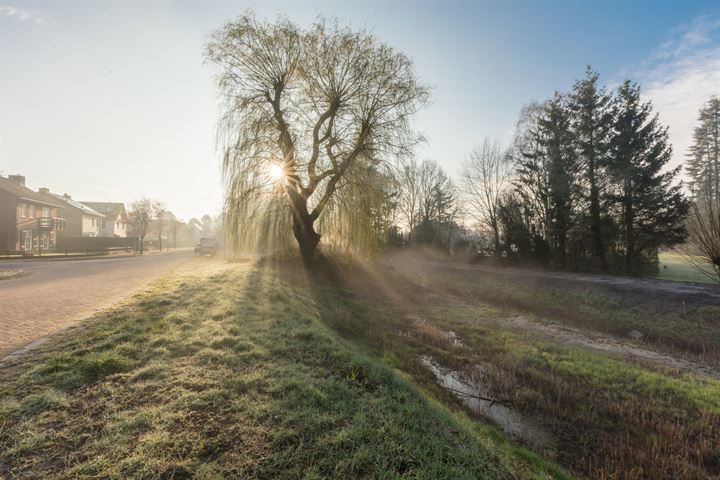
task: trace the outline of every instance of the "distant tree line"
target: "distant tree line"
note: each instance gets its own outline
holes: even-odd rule
[[[446,173],[435,161],[427,160],[420,162],[410,160],[401,164],[398,170],[398,197],[397,202],[398,220],[408,228],[405,237],[397,236],[393,238],[395,245],[408,243],[434,245],[443,249],[449,249],[453,236],[453,229],[458,230],[457,222],[461,213],[458,192],[454,183]]]
[[[576,82],[571,92],[558,92],[549,100],[531,105],[522,111],[513,144],[505,149],[497,142],[485,140],[469,154],[460,172],[460,188],[432,161],[405,163],[399,171],[398,211],[408,233],[405,243],[426,244],[430,242],[449,249],[453,231],[467,233],[456,223],[463,214],[478,223],[491,239],[484,252],[499,258],[548,265],[560,268],[642,274],[656,270],[659,249],[683,243],[687,236],[685,221],[691,204],[685,197],[678,176],[680,168],[667,169],[672,154],[667,127],[661,125],[650,102],[642,102],[639,86],[627,80],[612,93],[598,84],[598,73],[588,68],[585,78]]]
[[[220,218],[214,218],[209,215],[203,215],[201,219],[192,218],[187,222],[182,221],[166,208],[164,203],[158,200],[146,197],[142,198],[131,203],[128,213],[130,226],[130,234],[138,238],[138,247],[140,254],[144,253],[146,238],[160,250],[182,246],[194,246],[198,236],[209,237],[222,236],[222,222]],[[167,239],[167,244],[163,243],[163,238]]]
[[[667,127],[662,125],[650,102],[641,100],[641,87],[627,79],[612,92],[598,83],[598,74],[589,67],[584,78],[576,82],[569,93],[556,93],[551,99],[522,109],[513,142],[507,148],[487,138],[471,151],[461,168],[458,187],[434,161],[405,161],[396,174],[398,222],[405,228],[392,227],[388,242],[393,245],[430,244],[449,250],[472,243],[475,253],[517,263],[531,263],[567,269],[632,274],[651,274],[657,271],[659,250],[685,244],[688,260],[711,277],[720,279],[720,101],[714,96],[701,109],[685,168],[688,179],[687,188],[678,180],[682,166],[669,168],[672,152]],[[457,222],[464,218],[474,221],[483,235],[475,235]]]

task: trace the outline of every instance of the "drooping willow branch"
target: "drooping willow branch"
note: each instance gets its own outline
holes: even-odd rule
[[[355,228],[346,221],[366,225],[379,219],[358,217],[377,215],[392,193],[388,190],[391,161],[409,153],[420,138],[410,127],[410,119],[428,99],[430,90],[416,78],[411,60],[365,31],[353,31],[334,22],[319,20],[306,31],[282,17],[272,23],[258,21],[252,13],[247,13],[212,34],[206,53],[207,60],[219,67],[217,82],[223,103],[223,112],[218,128],[218,142],[223,154],[223,175],[225,186],[225,220],[236,246],[282,248],[289,246],[293,233],[303,252],[303,242],[318,242],[316,230],[329,241],[363,250],[374,242],[365,235],[340,239]],[[280,165],[284,174],[282,180],[274,183],[270,175],[270,165]]]

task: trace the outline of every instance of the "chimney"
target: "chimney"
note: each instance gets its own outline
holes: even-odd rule
[[[71,195],[67,193],[64,193],[63,196],[63,198],[70,200],[71,199]]]
[[[45,187],[40,187],[38,191],[40,193],[49,193],[49,188]]]
[[[8,178],[9,180],[14,182],[20,185],[25,186],[25,177],[22,175],[17,174],[15,175],[9,175]]]

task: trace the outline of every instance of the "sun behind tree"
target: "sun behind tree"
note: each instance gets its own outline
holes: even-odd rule
[[[278,181],[282,179],[285,175],[285,172],[282,166],[277,164],[272,164],[269,168],[269,172],[270,176],[273,180]]]
[[[419,139],[410,126],[410,119],[429,99],[429,89],[417,79],[411,60],[364,30],[354,31],[335,22],[319,20],[306,30],[284,18],[279,18],[273,23],[258,21],[252,13],[247,13],[214,32],[207,46],[206,58],[220,68],[216,83],[225,102],[219,130],[224,155],[223,166],[225,184],[226,224],[238,247],[287,245],[291,231],[305,262],[311,261],[320,240],[320,230],[329,237],[362,242],[362,235],[353,235],[353,223],[362,222],[357,215],[370,209],[357,207],[366,204],[375,186],[367,183],[368,171],[381,169],[388,161],[410,152]],[[278,169],[267,167],[276,163],[279,157],[284,182],[277,182]]]

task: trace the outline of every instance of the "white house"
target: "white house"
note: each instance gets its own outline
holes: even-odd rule
[[[127,212],[123,203],[113,202],[80,202],[83,204],[105,215],[100,231],[100,236],[107,237],[127,237],[129,228],[129,220]]]

